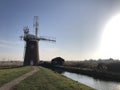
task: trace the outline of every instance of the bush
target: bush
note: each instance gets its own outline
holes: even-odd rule
[[[64,59],[60,57],[57,57],[51,60],[51,62],[52,65],[64,65],[62,64],[66,61]]]

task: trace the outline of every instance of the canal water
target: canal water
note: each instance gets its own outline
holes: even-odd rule
[[[106,81],[104,81],[99,79],[95,79],[95,78],[80,74],[73,73],[69,72],[63,72],[62,75],[63,75],[74,80],[84,84],[93,88],[97,90],[120,90],[120,82]]]

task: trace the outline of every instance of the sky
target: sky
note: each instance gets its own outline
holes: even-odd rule
[[[24,35],[23,30],[24,26],[28,26],[30,30],[30,33],[34,34],[34,26],[33,28],[34,20],[34,16],[38,16],[39,18],[39,36],[46,36],[55,37],[56,39],[56,43],[53,43],[44,41],[40,41],[39,44],[39,51],[40,59],[43,60],[50,60],[53,58],[57,57],[61,57],[65,59],[66,60],[81,60],[92,59],[107,58],[111,58],[113,57],[109,55],[103,56],[103,57],[99,55],[99,51],[104,30],[105,26],[112,17],[119,13],[120,13],[120,1],[118,0],[0,0],[0,60],[23,60],[25,42],[22,40],[20,40],[19,36]]]

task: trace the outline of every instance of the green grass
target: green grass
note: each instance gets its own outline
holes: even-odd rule
[[[22,67],[9,69],[0,69],[0,86],[1,86],[6,83],[24,74],[32,70],[32,67],[28,66],[30,67]]]
[[[93,90],[93,89],[89,87],[84,85],[72,80],[67,78],[63,76],[48,69],[41,67],[39,67],[40,69],[38,72],[31,76],[26,79],[11,89],[12,90]]]

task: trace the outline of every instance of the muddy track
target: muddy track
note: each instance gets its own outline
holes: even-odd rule
[[[39,68],[34,66],[33,65],[33,70],[15,79],[5,84],[1,87],[0,86],[0,90],[9,90],[14,86],[18,84],[23,80],[32,75],[39,70]]]

